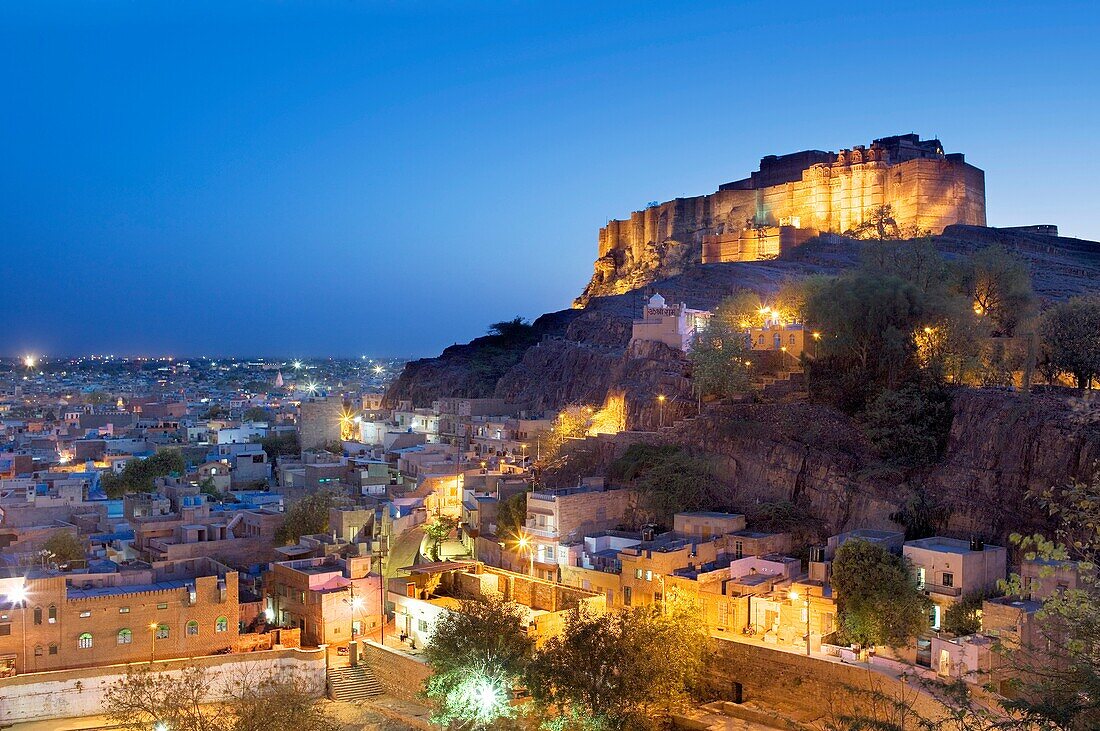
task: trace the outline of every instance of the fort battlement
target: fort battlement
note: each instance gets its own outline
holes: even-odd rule
[[[946,154],[939,139],[922,140],[915,133],[875,139],[869,146],[860,145],[834,152],[811,150],[761,158],[759,169],[746,178],[723,184],[713,194],[672,200],[632,213],[629,219],[611,221],[599,231],[598,254],[593,279],[575,305],[582,306],[591,297],[625,292],[654,280],[655,276],[675,274],[695,264],[719,261],[749,261],[776,256],[785,241],[796,246],[820,232],[847,233],[870,221],[886,204],[891,208],[894,231],[939,233],[950,224],[986,225],[984,172],[966,162],[962,154]]]

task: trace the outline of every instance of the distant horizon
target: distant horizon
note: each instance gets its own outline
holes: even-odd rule
[[[0,122],[5,172],[0,181],[3,332],[0,349],[17,358],[26,353],[201,354],[220,358],[275,351],[351,359],[371,350],[404,359],[424,358],[484,334],[490,322],[566,310],[591,276],[599,226],[658,201],[706,194],[755,170],[761,157],[811,149],[836,150],[908,131],[935,138],[985,172],[988,223],[997,227],[1054,223],[1065,237],[1100,240],[1094,174],[1100,142],[1087,120],[1100,116],[1092,50],[1100,19],[1087,5],[934,3],[920,13],[867,0],[838,7],[796,1],[778,8],[754,4],[618,2],[579,7],[462,1],[442,7],[312,0],[171,3],[61,2],[0,7],[0,38],[11,113]]]

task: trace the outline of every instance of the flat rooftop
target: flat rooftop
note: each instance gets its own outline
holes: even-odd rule
[[[970,541],[937,536],[905,542],[903,546],[963,555],[971,553],[979,553],[984,550],[1001,548],[997,545],[983,544],[983,550],[972,549]]]

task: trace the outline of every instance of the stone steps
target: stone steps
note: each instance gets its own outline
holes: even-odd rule
[[[334,700],[345,701],[365,700],[383,694],[384,689],[369,667],[364,665],[360,666],[330,669],[327,674],[329,697]]]

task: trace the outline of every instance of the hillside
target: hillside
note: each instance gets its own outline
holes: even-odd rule
[[[601,403],[609,388],[633,385],[618,382],[627,371],[635,376],[632,390],[651,393],[677,384],[675,354],[650,349],[641,354],[626,354],[632,322],[648,292],[659,291],[669,302],[684,302],[693,308],[710,309],[734,289],[746,288],[766,296],[776,291],[783,281],[818,274],[837,274],[858,264],[862,242],[830,234],[811,241],[784,256],[770,261],[698,265],[627,294],[593,298],[584,310],[565,310],[544,315],[535,321],[531,340],[501,344],[487,337],[446,349],[439,357],[412,361],[386,394],[389,404],[406,398],[423,407],[439,396],[487,397],[492,395],[521,402],[532,408],[557,408],[574,402]],[[1037,294],[1047,300],[1058,300],[1100,289],[1100,242],[972,226],[952,226],[930,240],[946,258],[958,257],[998,243],[1015,252],[1028,263]],[[655,363],[630,363],[640,356]]]

